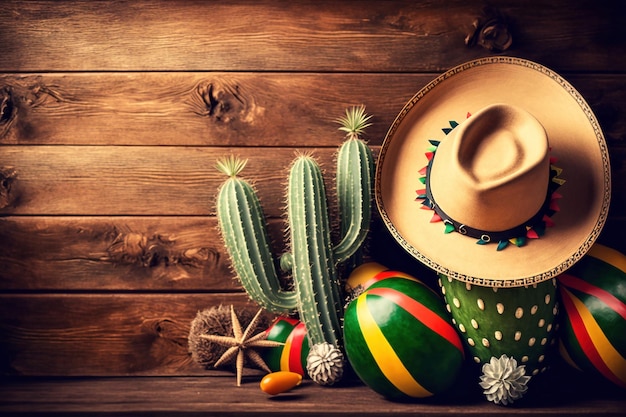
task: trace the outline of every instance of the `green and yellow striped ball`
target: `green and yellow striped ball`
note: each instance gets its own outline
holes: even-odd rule
[[[560,350],[563,357],[569,364],[583,371],[598,374],[622,388],[626,388],[626,255],[605,246],[595,244],[585,256],[569,270],[558,278],[560,298],[563,307],[561,329]]]
[[[267,330],[268,335],[266,339],[283,343],[283,346],[263,349],[261,355],[264,360],[272,371],[285,371],[294,372],[306,377],[306,361],[309,351],[309,346],[304,323],[292,318],[286,317],[278,317]]]
[[[344,342],[347,357],[356,374],[367,385],[382,396],[393,399],[427,397],[443,392],[455,382],[464,361],[464,351],[460,338],[451,323],[442,301],[438,295],[420,281],[398,272],[395,277],[387,275],[385,279],[374,283],[348,305],[344,319]]]

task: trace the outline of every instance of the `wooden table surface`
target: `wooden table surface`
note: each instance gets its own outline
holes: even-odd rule
[[[119,416],[164,415],[189,416],[195,415],[214,416],[247,415],[261,416],[284,415],[327,416],[342,415],[389,416],[451,416],[464,414],[498,416],[626,416],[626,400],[622,391],[598,381],[586,381],[567,371],[546,377],[530,386],[527,396],[510,406],[501,406],[488,402],[470,384],[460,383],[443,396],[402,402],[386,400],[353,378],[345,381],[338,386],[322,387],[306,379],[298,388],[272,397],[259,389],[260,375],[256,375],[254,370],[247,370],[254,375],[243,378],[242,387],[235,387],[235,376],[212,372],[203,377],[137,377],[13,379],[0,386],[0,415],[22,416],[32,414],[52,413],[60,415],[112,415]]]

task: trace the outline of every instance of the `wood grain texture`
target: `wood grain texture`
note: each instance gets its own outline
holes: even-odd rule
[[[229,259],[220,236],[215,218],[207,217],[0,217],[0,290],[74,291],[78,290],[105,291],[113,290],[124,291],[134,290],[153,291],[231,291],[240,287],[229,267]],[[276,243],[275,251],[279,254],[284,251],[282,221],[272,221],[268,228],[271,237]]]
[[[166,1],[113,1],[101,2],[79,1],[59,3],[51,0],[28,2],[12,0],[3,3],[4,13],[0,13],[0,40],[4,46],[0,71],[194,70],[329,71],[439,71],[467,60],[489,54],[484,48],[467,48],[464,41],[476,16],[481,15],[484,4],[457,0],[446,1],[336,2],[331,0],[286,2],[240,0],[235,2]],[[535,59],[559,71],[622,71],[626,65],[622,44],[625,38],[623,3],[618,1],[603,2],[558,0],[547,5],[540,0],[490,1],[511,19],[515,41],[509,53]]]
[[[372,146],[381,145],[388,129],[404,105],[425,85],[439,74],[427,74],[257,73],[253,72],[205,73],[172,72],[152,73],[126,73],[0,74],[0,98],[4,97],[8,107],[4,119],[0,118],[0,144],[45,145],[152,145],[261,147],[336,146],[344,139],[335,120],[350,106],[365,104],[373,119],[365,137]],[[619,74],[612,75],[564,74],[565,78],[585,97],[599,121],[609,144],[626,143],[626,76]]]
[[[44,412],[60,415],[95,415],[120,416],[240,416],[244,415],[263,416],[334,416],[345,415],[411,417],[417,415],[427,417],[459,415],[459,410],[468,415],[493,416],[624,416],[626,412],[616,390],[596,381],[586,381],[573,372],[565,370],[560,378],[553,374],[551,378],[536,382],[535,389],[514,406],[504,407],[487,402],[466,386],[460,386],[440,397],[403,402],[386,400],[363,385],[354,381],[330,388],[317,385],[305,379],[301,386],[281,395],[270,397],[258,388],[259,375],[244,378],[241,388],[234,387],[234,377],[225,375],[207,377],[163,377],[76,379],[27,379],[9,380],[10,385],[0,385],[0,412],[4,416],[21,416]]]
[[[262,152],[254,148],[157,147],[111,146],[4,146],[0,158],[0,165],[11,166],[16,172],[12,190],[12,204],[0,210],[3,214],[54,215],[144,215],[203,216],[215,214],[215,199],[219,187],[227,178],[214,167],[218,159],[233,155],[249,160],[241,175],[255,185],[267,217],[281,217],[284,213],[285,192],[289,168],[299,149],[284,148],[274,149],[270,152]],[[338,148],[319,148],[301,147],[299,152],[308,152],[315,156],[325,171],[329,195],[334,188],[335,156]]]
[[[0,295],[0,351],[0,371],[3,375],[92,376],[137,375],[202,375],[204,371],[201,366],[194,363],[188,351],[187,338],[191,323],[198,311],[220,305],[236,305],[238,309],[249,309],[255,313],[259,306],[249,301],[245,292],[231,293],[163,294],[134,294],[126,293],[90,294],[26,295],[22,294]]]
[[[326,74],[234,73],[174,73],[123,73],[0,75],[0,89],[4,89],[13,109],[5,122],[4,133],[0,130],[0,144],[126,145],[277,146],[337,146],[344,137],[335,121],[350,106],[366,104],[374,119],[367,136],[374,144],[381,144],[387,129],[395,116],[415,92],[432,79],[434,75]]]

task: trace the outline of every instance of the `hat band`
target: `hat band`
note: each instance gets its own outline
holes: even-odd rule
[[[548,188],[545,200],[538,212],[528,220],[519,225],[509,229],[501,231],[488,231],[475,228],[457,221],[447,214],[437,203],[432,194],[430,186],[429,176],[427,173],[426,180],[426,197],[429,202],[427,206],[437,214],[446,226],[446,233],[453,231],[479,240],[480,244],[495,242],[507,241],[527,235],[528,230],[542,231],[538,235],[542,235],[545,229],[544,220],[545,216],[551,217],[554,212],[550,210],[552,200],[552,196],[558,185],[555,187],[548,186]],[[550,166],[550,184],[557,184],[551,180],[558,176],[558,170],[554,169]],[[432,158],[428,167],[428,174],[432,165]]]

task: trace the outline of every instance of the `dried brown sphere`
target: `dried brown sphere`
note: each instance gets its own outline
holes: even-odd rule
[[[193,360],[207,369],[211,369],[217,361],[226,351],[226,347],[210,341],[199,336],[201,335],[209,335],[232,336],[233,332],[231,318],[230,306],[219,305],[198,312],[196,316],[191,323],[188,339],[188,348]],[[236,313],[241,324],[244,328],[249,324],[256,313],[245,309]],[[259,319],[252,334],[264,331],[270,326],[270,319],[263,314]],[[235,369],[234,362],[231,367]]]

